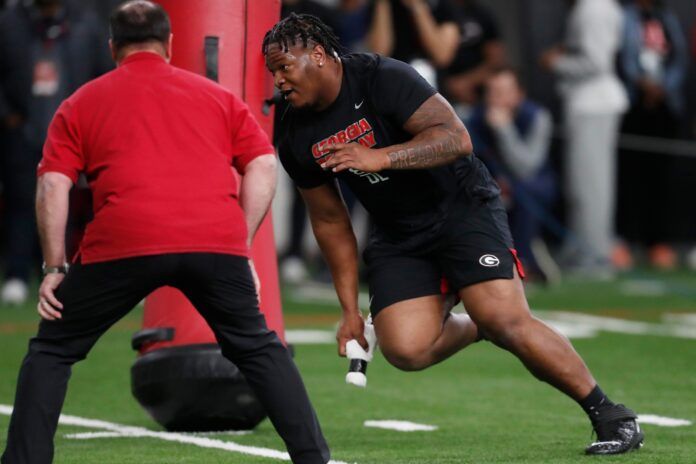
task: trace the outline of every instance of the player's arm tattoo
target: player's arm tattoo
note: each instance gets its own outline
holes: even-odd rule
[[[472,146],[468,132],[451,107],[441,95],[437,94],[425,101],[414,114],[409,118],[404,127],[409,132],[414,135],[413,139],[407,143],[391,146],[386,149],[391,169],[420,169],[434,167],[448,164],[463,156],[470,154],[472,150]]]

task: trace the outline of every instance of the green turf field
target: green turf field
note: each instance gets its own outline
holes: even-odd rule
[[[637,453],[610,459],[584,457],[582,448],[591,441],[590,426],[577,405],[531,377],[512,356],[485,343],[473,346],[443,364],[419,373],[403,373],[389,366],[379,354],[369,368],[369,387],[363,391],[343,384],[347,362],[336,357],[334,345],[295,344],[296,357],[336,460],[352,463],[586,463],[594,461],[649,463],[696,463],[696,426],[668,427],[645,424],[646,446]],[[583,337],[572,341],[614,401],[625,402],[639,413],[696,421],[696,275],[647,273],[627,275],[617,283],[568,282],[549,290],[529,288],[530,302],[541,316],[564,324],[568,329],[586,329]],[[63,413],[162,432],[137,405],[130,393],[129,369],[135,355],[130,349],[130,336],[138,327],[141,310],[136,310],[103,338],[87,360],[76,367]],[[232,464],[282,462],[275,459],[254,457],[236,452],[165,441],[161,435],[153,437],[104,437],[77,440],[66,435],[105,431],[94,427],[60,426],[56,436],[56,463],[227,463]],[[36,322],[33,304],[20,308],[0,307],[0,406],[12,404],[17,370]],[[339,314],[336,306],[320,298],[306,299],[294,288],[285,291],[286,326],[329,331]],[[266,420],[251,435],[206,435],[214,442],[232,442],[243,445],[283,451],[282,443]],[[364,421],[395,419],[437,426],[436,431],[408,433],[364,427]],[[9,417],[0,413],[0,445],[3,449]],[[589,314],[596,318],[578,318],[575,313]]]

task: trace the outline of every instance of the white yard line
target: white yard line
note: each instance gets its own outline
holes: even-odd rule
[[[285,331],[285,337],[287,342],[293,344],[332,344],[336,343],[335,332],[324,330],[302,330],[294,329]]]
[[[134,427],[98,420],[66,415],[61,415],[59,422],[62,425],[76,426],[94,429],[101,429],[101,431],[116,433],[121,436],[144,438],[151,438],[171,442],[183,443],[205,448],[218,449],[231,452],[286,461],[291,461],[287,452],[271,449],[237,444],[233,442],[169,432],[161,432],[153,431],[140,427]],[[5,405],[0,405],[0,414],[11,415],[12,407]],[[348,464],[341,461],[330,461],[330,464]],[[97,438],[93,435],[88,438]]]
[[[294,288],[290,292],[292,299],[302,302],[309,303],[334,304],[338,305],[336,294],[333,285],[329,284],[320,284],[306,283]],[[369,307],[369,295],[365,292],[360,292],[358,296],[360,306],[364,308]]]
[[[105,438],[141,437],[145,436],[138,432],[134,432],[130,431],[128,432],[90,432],[84,433],[66,434],[64,438],[73,439],[84,440],[88,439]],[[239,436],[252,434],[253,431],[246,430],[244,431],[234,431],[212,432],[187,432],[181,434],[191,436],[204,436],[208,435],[229,436]]]
[[[670,427],[689,426],[693,424],[691,420],[672,418],[649,414],[642,414],[638,416],[637,421],[641,424],[651,424],[666,427]]]
[[[569,338],[588,338],[596,336],[600,331],[626,334],[663,336],[688,339],[696,339],[696,314],[665,314],[662,323],[652,323],[628,320],[566,311],[534,310],[533,313],[557,329]],[[307,303],[338,304],[333,287],[321,285],[308,285],[292,289],[292,298],[300,302]],[[294,339],[290,343],[301,344],[308,344],[335,343],[334,333],[329,331],[298,332],[294,334],[289,331]],[[645,294],[658,294],[661,290],[661,282],[645,281],[627,283],[626,286],[630,291],[641,292]],[[361,307],[368,307],[367,294],[360,293]],[[455,312],[462,311],[461,306],[457,306]]]
[[[125,433],[115,432],[86,432],[88,433],[83,433],[67,434],[63,436],[68,439],[83,440],[93,439],[110,438],[121,438],[142,437],[142,435],[136,434]]]
[[[377,428],[391,430],[402,432],[429,431],[434,431],[438,429],[438,426],[424,424],[420,424],[408,421],[396,420],[368,420],[363,423],[365,427]]]
[[[666,314],[662,323],[653,323],[634,321],[580,313],[560,311],[535,311],[533,313],[569,338],[589,338],[594,337],[600,332],[607,332],[637,335],[650,335],[689,339],[696,339],[696,314]],[[335,332],[327,330],[287,330],[286,335],[289,342],[295,344],[335,344]]]
[[[559,322],[573,325],[577,328],[581,327],[585,327],[600,331],[640,335],[651,335],[690,339],[696,339],[696,326],[671,323],[653,323],[627,320],[615,318],[571,312],[559,311],[534,311],[539,317],[552,325]]]
[[[668,323],[694,327],[696,328],[696,313],[668,313],[663,315],[663,320]]]

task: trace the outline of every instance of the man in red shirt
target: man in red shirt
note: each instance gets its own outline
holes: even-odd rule
[[[134,0],[119,7],[111,17],[111,49],[119,68],[82,87],[60,106],[50,126],[39,169],[36,208],[44,258],[45,277],[39,289],[38,313],[43,317],[21,369],[3,464],[52,462],[53,440],[73,363],[82,360],[103,333],[157,287],[168,285],[180,289],[212,326],[225,356],[238,366],[264,406],[295,463],[324,464],[329,460],[328,448],[298,372],[287,351],[261,315],[247,249],[275,193],[276,162],[271,145],[244,103],[213,81],[170,66],[171,39],[169,18],[163,8],[148,1]],[[94,215],[68,273],[64,242],[69,192],[81,172],[86,176],[94,197]],[[238,186],[232,167],[243,176]]]

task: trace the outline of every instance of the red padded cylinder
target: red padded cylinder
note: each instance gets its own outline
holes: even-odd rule
[[[156,0],[170,15],[173,35],[172,65],[206,75],[205,37],[218,37],[218,82],[244,100],[270,138],[273,127],[273,114],[262,115],[263,100],[271,97],[273,91],[272,80],[265,67],[261,47],[263,36],[280,17],[280,0]],[[141,353],[164,347],[208,343],[215,343],[214,335],[206,323],[182,294],[173,288],[165,287],[156,291],[146,299],[143,328],[171,327],[175,329],[174,341],[143,344]],[[284,341],[284,329],[277,270],[277,260],[273,233],[272,220],[269,213],[258,231],[252,247],[252,257],[262,285],[260,300],[261,310],[265,316],[269,327]]]

